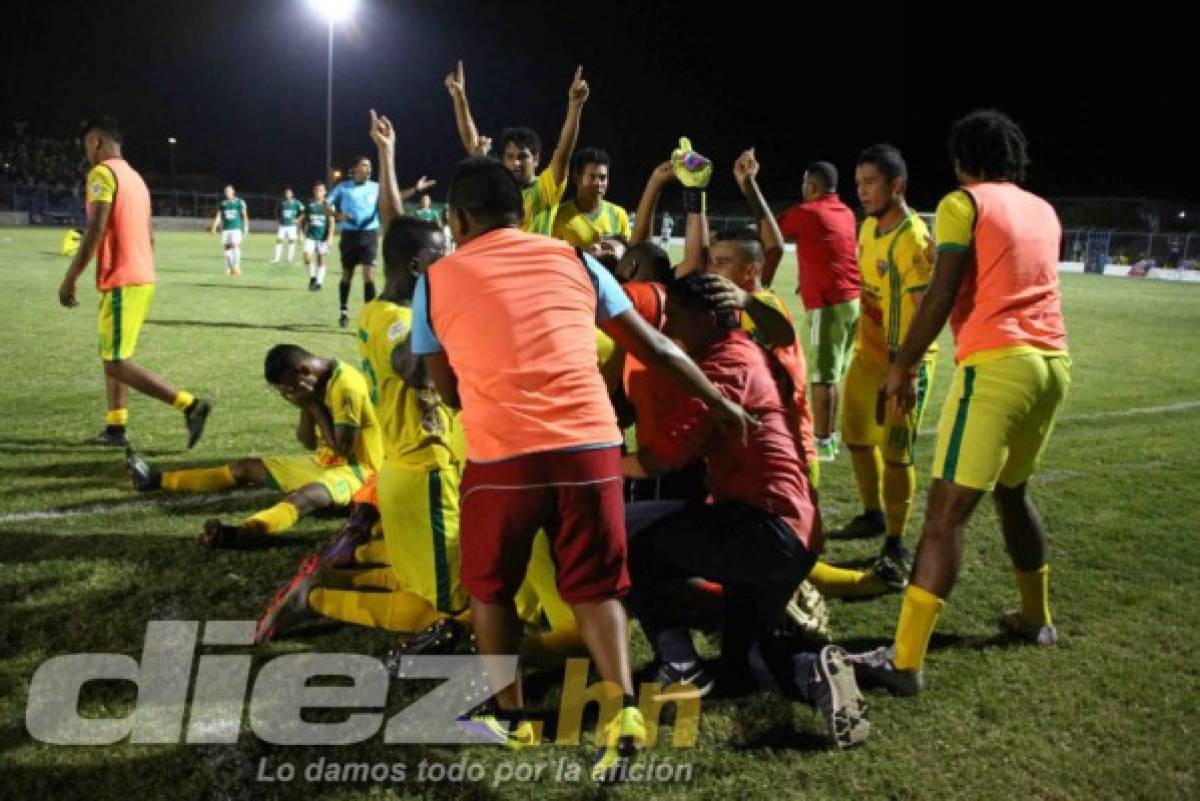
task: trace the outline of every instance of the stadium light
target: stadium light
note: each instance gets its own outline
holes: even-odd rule
[[[332,123],[332,80],[333,58],[333,35],[335,23],[342,22],[350,18],[357,4],[355,0],[308,0],[308,4],[312,10],[327,21],[328,27],[327,69],[326,148],[325,179],[329,181],[332,165],[331,153]]]
[[[1178,214],[1179,219],[1181,219],[1181,220],[1186,218],[1186,212],[1181,210]]]

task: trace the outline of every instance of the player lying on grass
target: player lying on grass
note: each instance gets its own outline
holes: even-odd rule
[[[279,456],[243,459],[223,466],[159,472],[131,450],[127,451],[126,461],[133,488],[139,491],[213,492],[245,485],[271,486],[287,494],[281,502],[233,526],[216,519],[208,520],[198,541],[213,548],[235,548],[261,544],[263,535],[275,535],[292,527],[301,516],[332,506],[344,506],[382,462],[382,439],[366,380],[357,370],[335,359],[318,357],[293,344],[274,345],[266,356],[264,367],[265,379],[300,412],[296,437],[313,455]]]

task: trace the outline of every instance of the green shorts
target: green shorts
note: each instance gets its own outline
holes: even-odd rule
[[[816,309],[809,313],[810,327],[810,346],[815,355],[810,381],[815,384],[839,384],[844,376],[852,353],[860,311],[859,299]]]

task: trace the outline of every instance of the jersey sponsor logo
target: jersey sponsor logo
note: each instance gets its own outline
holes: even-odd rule
[[[397,321],[388,328],[387,335],[389,343],[394,343],[399,340],[405,338],[408,334],[410,329],[408,325],[402,321]]]

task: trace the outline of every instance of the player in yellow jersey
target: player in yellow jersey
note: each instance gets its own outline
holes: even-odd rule
[[[128,449],[126,460],[132,484],[137,491],[212,492],[243,485],[270,486],[287,494],[281,502],[233,526],[214,519],[207,521],[199,542],[214,548],[238,548],[260,543],[263,535],[275,535],[292,527],[300,517],[328,507],[347,505],[369,475],[378,470],[383,458],[382,438],[366,380],[356,369],[335,359],[318,357],[295,345],[275,345],[266,356],[264,367],[265,379],[290,403],[300,410],[296,437],[313,455],[277,456],[244,459],[217,467],[160,472]]]
[[[609,202],[606,198],[609,180],[610,157],[606,151],[596,148],[581,148],[572,159],[572,173],[576,187],[575,197],[559,206],[554,223],[554,236],[599,258],[606,238],[619,237],[627,243],[632,234],[627,211],[619,205]]]
[[[541,141],[536,132],[526,127],[506,128],[498,141],[500,159],[522,189],[524,217],[521,230],[550,236],[553,232],[556,213],[566,187],[571,156],[577,140],[582,110],[589,96],[589,86],[582,76],[582,67],[578,67],[568,92],[568,109],[557,145],[545,170],[538,172],[542,151]],[[458,132],[468,155],[479,155],[487,152],[491,139],[480,135],[471,114],[466,94],[464,64],[459,60],[455,70],[446,77],[445,84],[453,101]]]
[[[886,535],[881,554],[907,574],[913,557],[902,541],[917,486],[912,451],[932,383],[937,351],[936,341],[927,348],[917,367],[917,394],[915,406],[906,412],[885,408],[883,391],[888,369],[907,334],[933,273],[927,250],[929,233],[922,219],[906,205],[907,166],[900,151],[887,144],[869,146],[858,156],[855,176],[859,200],[867,216],[859,232],[859,262],[862,284],[861,313],[853,358],[845,379],[842,440],[848,446],[863,511],[832,537],[856,538]]]

